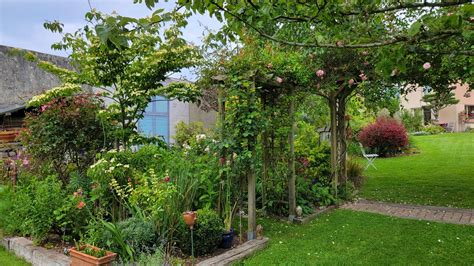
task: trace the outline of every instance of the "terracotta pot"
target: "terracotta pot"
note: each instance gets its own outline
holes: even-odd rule
[[[98,265],[111,266],[113,261],[115,260],[117,254],[109,251],[106,251],[106,255],[103,257],[99,258],[83,253],[80,251],[78,251],[75,247],[69,250],[71,258],[72,258],[71,266],[87,266]],[[83,245],[85,246],[81,246],[81,249],[85,247],[89,247],[97,250],[100,249],[96,247],[91,245]]]
[[[191,228],[192,228],[195,222],[196,218],[196,213],[192,211],[186,211],[188,212],[183,212],[183,219],[186,225],[187,225]]]

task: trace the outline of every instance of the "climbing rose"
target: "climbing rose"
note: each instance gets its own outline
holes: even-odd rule
[[[364,81],[368,79],[364,73],[360,74],[359,77],[360,77],[362,81]]]
[[[316,71],[316,75],[321,78],[325,75],[325,71],[321,69],[320,69]]]
[[[430,68],[431,68],[431,64],[428,62],[427,62],[423,64],[423,68],[426,70]]]
[[[80,201],[77,206],[78,209],[82,209],[85,205],[86,204],[82,201]]]
[[[355,82],[354,79],[350,79],[348,82],[351,87]]]
[[[277,77],[276,80],[276,82],[281,84],[283,81],[283,79],[279,77]]]

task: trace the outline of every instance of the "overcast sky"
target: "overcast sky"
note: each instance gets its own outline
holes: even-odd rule
[[[62,51],[55,51],[50,49],[51,44],[56,41],[60,40],[60,35],[56,33],[52,33],[43,28],[43,23],[47,20],[58,20],[65,24],[65,32],[72,32],[85,24],[84,15],[89,9],[88,0],[0,0],[0,44],[15,47],[64,56],[68,54]],[[92,7],[106,13],[117,11],[120,15],[135,17],[144,17],[151,14],[153,11],[146,8],[145,4],[133,4],[133,0],[90,0]],[[195,15],[190,19],[188,27],[184,30],[184,36],[187,40],[196,44],[200,43],[205,26],[211,29],[217,29],[220,25],[217,21],[208,17]],[[160,3],[155,8],[162,7],[166,9],[171,9],[174,5],[174,1],[166,3]]]

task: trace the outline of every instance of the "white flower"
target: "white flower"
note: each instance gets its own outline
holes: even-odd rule
[[[129,165],[127,164],[123,166],[125,167],[123,168],[129,168]]]
[[[204,150],[205,152],[209,152],[210,150],[209,146],[207,146]]]
[[[110,166],[112,167],[108,167],[110,168],[108,169],[110,172],[114,170],[116,168],[114,166]]]
[[[196,135],[196,140],[198,141],[202,140],[206,138],[206,135],[204,134],[200,134]]]

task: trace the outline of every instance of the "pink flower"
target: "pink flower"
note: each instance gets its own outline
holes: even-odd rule
[[[343,41],[340,40],[336,42],[336,44],[338,47],[342,47],[344,45]]]
[[[351,87],[355,82],[355,80],[354,79],[350,79],[348,82]]]
[[[430,68],[431,68],[431,64],[428,62],[427,62],[423,64],[423,68],[426,70]]]
[[[25,159],[22,160],[22,165],[24,166],[28,166],[29,164],[29,160],[25,158]]]
[[[363,63],[365,66],[369,65],[369,63],[370,62],[366,61]]]
[[[86,204],[82,201],[81,201],[77,204],[77,208],[79,209],[82,209]]]
[[[131,184],[131,180],[132,181],[130,177],[129,176],[127,180],[129,184],[130,182]]]
[[[73,195],[75,197],[76,197],[80,194],[78,192],[74,192]]]
[[[171,181],[170,180],[170,177],[168,176],[166,176],[164,180],[167,182]]]
[[[359,77],[360,77],[362,81],[364,81],[368,79],[364,73],[360,74]]]
[[[276,82],[281,84],[283,81],[283,79],[281,77],[277,77],[276,80]]]
[[[316,75],[321,78],[325,75],[325,71],[321,69],[320,69],[316,71]]]

